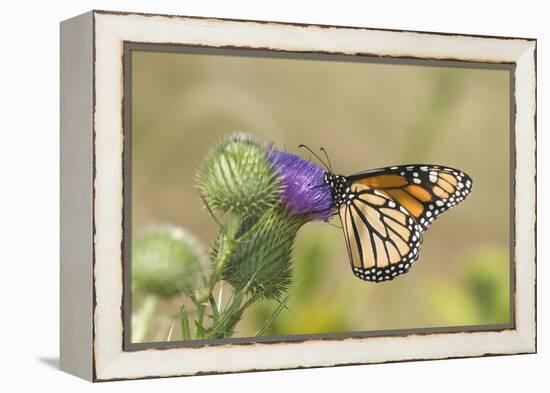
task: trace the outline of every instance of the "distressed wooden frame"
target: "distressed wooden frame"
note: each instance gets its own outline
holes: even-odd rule
[[[536,353],[536,39],[488,37],[344,27],[229,20],[175,16],[93,11],[61,23],[61,245],[61,369],[86,379],[95,381],[312,367],[526,353]],[[357,336],[286,341],[235,343],[167,348],[131,348],[124,344],[124,181],[124,52],[126,43],[162,44],[316,54],[375,57],[380,60],[421,60],[505,64],[513,68],[514,166],[512,170],[513,221],[514,303],[513,324],[508,328],[488,330],[412,332],[397,335]]]

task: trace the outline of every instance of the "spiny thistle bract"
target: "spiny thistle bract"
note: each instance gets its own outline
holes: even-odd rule
[[[197,187],[206,203],[214,212],[221,213],[229,212],[238,215],[256,215],[260,214],[277,203],[279,188],[276,171],[274,172],[267,157],[265,149],[242,133],[235,134],[223,143],[208,156],[204,166],[197,176]]]
[[[151,295],[155,295],[165,298],[169,298],[181,293],[190,294],[200,282],[201,263],[204,258],[202,248],[196,239],[181,228],[167,225],[150,228],[144,232],[133,242],[132,253],[132,281],[141,292]]]
[[[222,275],[223,279],[230,283],[233,287],[239,290],[245,289],[251,295],[256,298],[279,299],[291,283],[292,279],[292,264],[291,266],[293,244],[297,231],[305,222],[304,217],[293,216],[278,207],[267,210],[260,218],[250,218],[242,222],[239,231],[238,243],[234,251],[229,258]]]

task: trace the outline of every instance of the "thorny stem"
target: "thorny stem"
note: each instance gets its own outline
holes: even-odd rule
[[[196,300],[197,308],[197,313],[196,322],[198,326],[202,326],[203,324],[205,310],[210,298],[213,297],[212,293],[216,284],[219,280],[224,267],[236,247],[237,241],[231,239],[226,235],[224,235],[220,247],[220,249],[217,260],[214,267],[214,270],[208,280],[207,286],[200,292]],[[197,330],[195,335],[202,335]]]
[[[242,304],[248,288],[248,286],[234,293],[223,313],[222,312],[206,338],[223,338],[232,335],[235,326],[241,318],[244,311],[257,300],[254,296],[250,297]]]
[[[188,315],[187,311],[183,305],[182,305],[180,309],[180,317],[181,323],[182,335],[183,339],[191,339],[191,334],[188,319]]]

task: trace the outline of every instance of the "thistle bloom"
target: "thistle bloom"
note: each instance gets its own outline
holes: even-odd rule
[[[243,291],[256,299],[280,299],[292,281],[292,249],[296,235],[301,226],[311,220],[327,220],[334,212],[330,189],[324,183],[325,171],[320,167],[293,154],[262,146],[244,134],[234,134],[211,152],[199,173],[197,186],[204,200],[214,213],[231,213],[240,220],[235,234],[228,234],[223,230],[211,251],[215,271],[220,271],[221,277],[237,291]]]
[[[319,166],[303,159],[291,153],[274,149],[271,146],[267,148],[267,156],[273,167],[279,173],[279,180],[281,188],[280,192],[280,196],[287,210],[293,215],[307,215],[310,220],[328,220],[334,213],[332,197],[329,188],[325,186],[324,180],[325,170]]]

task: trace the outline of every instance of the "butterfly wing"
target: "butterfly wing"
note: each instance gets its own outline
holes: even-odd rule
[[[387,195],[400,204],[411,213],[421,227],[424,232],[437,217],[445,211],[461,202],[468,196],[472,189],[472,179],[466,174],[460,170],[437,165],[417,164],[379,168],[356,174],[348,177],[352,184],[359,184],[373,188]]]
[[[348,203],[343,203],[339,208],[339,214],[342,224],[348,253],[352,269],[355,275],[363,280],[377,282],[390,280],[401,274],[406,273],[418,257],[422,241],[421,229],[412,215],[403,206],[388,195],[373,188],[362,184],[352,184],[351,191],[354,196]]]

